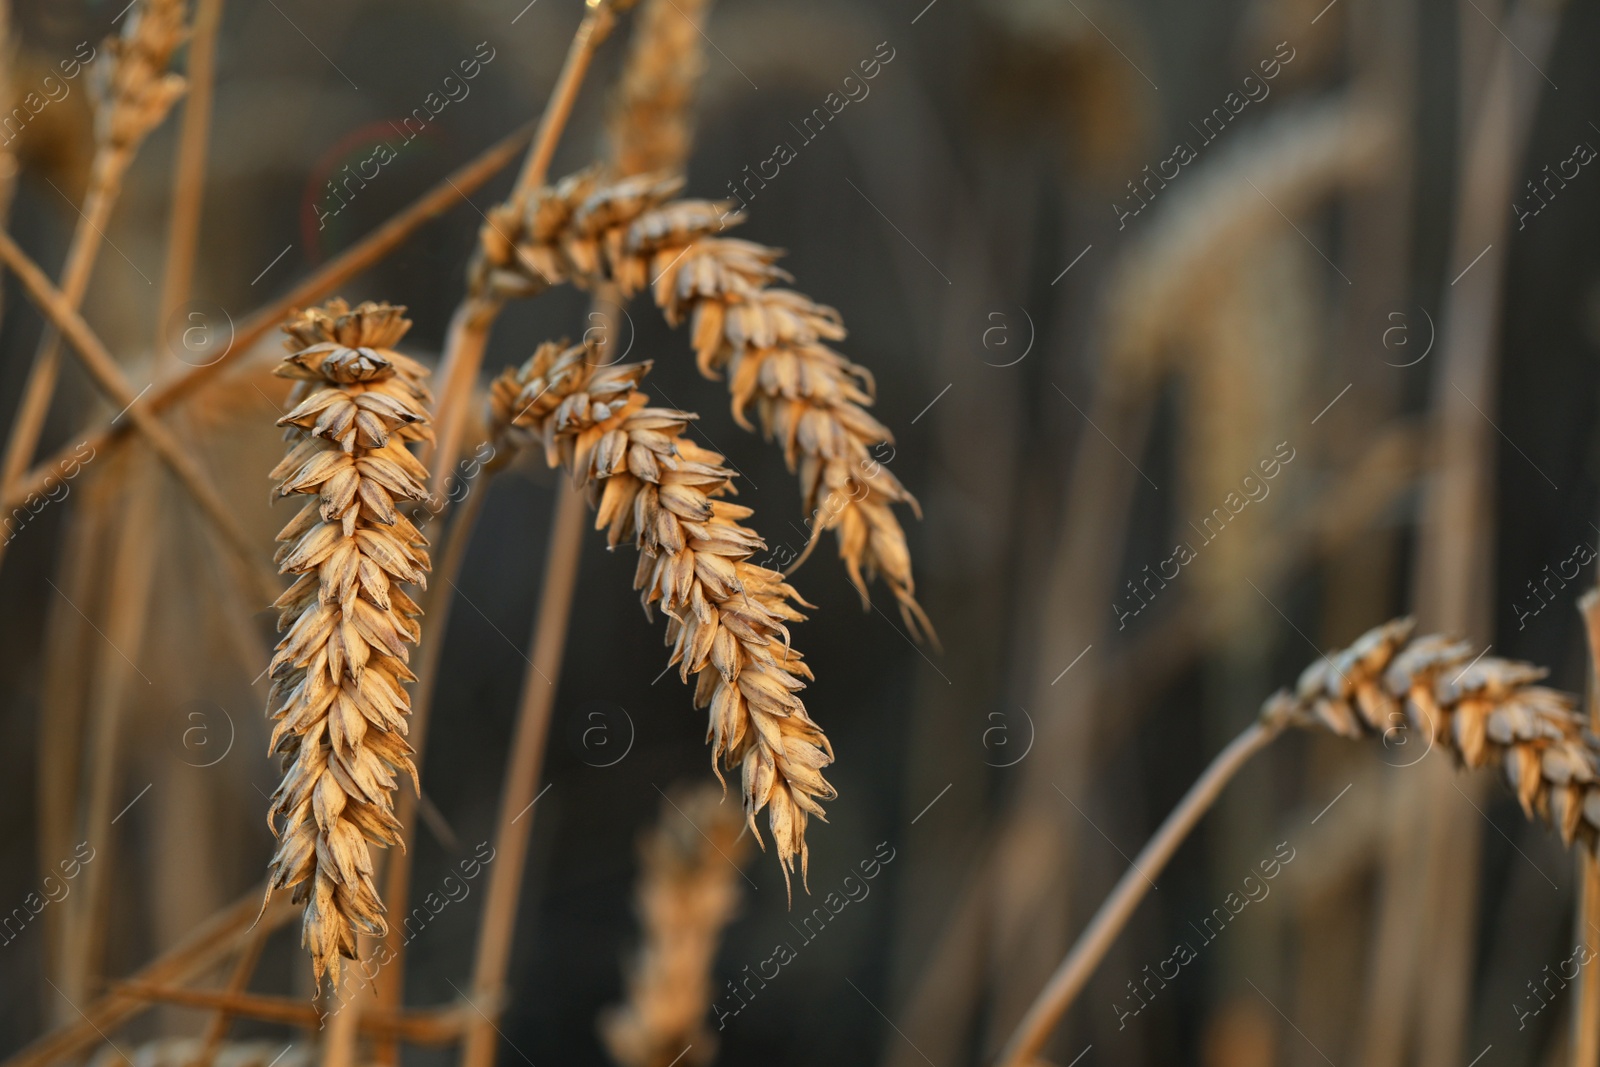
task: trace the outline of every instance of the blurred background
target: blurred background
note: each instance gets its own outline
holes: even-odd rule
[[[1398,613],[1550,668],[1554,686],[1583,693],[1590,671],[1577,607],[1600,536],[1600,169],[1600,3],[1550,0],[865,0],[857,3],[719,0],[704,11],[686,195],[720,198],[784,143],[799,150],[751,199],[740,236],[785,248],[795,288],[840,311],[851,335],[838,347],[877,375],[877,416],[897,434],[889,464],[924,508],[907,523],[919,593],[943,647],[912,641],[882,585],[865,611],[827,538],[793,580],[815,609],[793,635],[817,674],[807,705],[836,746],[828,824],[812,826],[809,886],[790,910],[772,857],[747,855],[711,973],[716,996],[788,942],[799,951],[719,1032],[715,1063],[947,1066],[988,1062],[1110,886],[1199,771],[1304,664]],[[1463,775],[1403,729],[1364,744],[1296,732],[1242,773],[1157,882],[1050,1047],[1058,1064],[1553,1064],[1570,1062],[1572,991],[1544,980],[1597,932],[1575,925],[1576,859],[1490,775]],[[173,485],[149,488],[161,531],[138,567],[115,551],[125,507],[108,454],[13,536],[0,582],[0,910],[19,906],[81,841],[82,798],[99,788],[117,817],[91,846],[97,888],[52,904],[0,944],[0,1051],[20,1050],[260,882],[270,850],[263,657],[273,617],[238,588]],[[229,0],[223,10],[194,299],[238,323],[541,109],[583,9],[573,0],[403,3]],[[607,1063],[596,1019],[624,998],[625,963],[642,938],[633,903],[641,834],[674,816],[664,794],[711,779],[701,722],[631,588],[634,558],[585,542],[515,930],[498,1062]],[[418,899],[492,838],[559,477],[532,455],[488,483],[443,641],[413,856]],[[154,129],[127,178],[83,311],[138,387],[150,381],[178,119]],[[289,507],[271,508],[267,475],[281,449],[272,336],[169,417],[266,553]],[[803,547],[805,511],[779,452],[732,422],[724,385],[698,376],[687,340],[642,299],[626,309],[631,357],[656,360],[646,392],[701,415],[695,439],[728,455],[769,546]],[[54,277],[78,220],[94,142],[82,78],[18,134],[10,234]],[[409,307],[408,353],[436,359],[483,216],[511,187],[509,171],[476,190],[339,293]],[[116,28],[121,0],[14,0],[11,83],[17,96]],[[448,1005],[467,987],[481,893],[440,910],[410,946],[405,1004]],[[482,72],[378,177],[321,224],[328,186],[473,55]],[[507,308],[492,339],[486,372],[523,361],[540,341],[583,333],[589,297],[568,287]],[[600,155],[607,104],[627,53],[628,18],[598,53],[551,172],[567,174]],[[16,412],[43,321],[8,274],[0,332],[0,419]],[[166,1004],[74,1055],[149,1062],[158,1039],[202,1032],[211,1012]],[[69,360],[41,440],[45,457],[117,412]],[[265,940],[251,990],[310,1002],[310,972],[292,923]],[[798,923],[862,864],[889,856],[867,893],[810,938]],[[1218,937],[1196,930],[1253,869],[1276,855],[1282,872]],[[292,1054],[307,1063],[314,1032],[241,1018],[228,1041]],[[1140,985],[1185,939],[1200,950],[1175,979]],[[107,638],[141,582],[137,644]],[[796,128],[833,93],[850,96],[820,135]],[[407,1064],[449,1062],[450,1050],[406,1047]],[[874,55],[878,76],[845,84]]]

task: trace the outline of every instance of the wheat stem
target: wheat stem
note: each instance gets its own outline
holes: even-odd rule
[[[224,960],[246,940],[257,925],[271,932],[292,918],[295,912],[286,901],[270,904],[264,913],[261,908],[262,886],[256,886],[203,921],[184,940],[136,972],[131,981],[142,984],[165,985],[184,982],[204,974]],[[149,1007],[149,1001],[113,988],[70,1016],[70,1021],[42,1035],[1,1063],[0,1067],[47,1067],[74,1059],[104,1040],[104,1034],[137,1016]]]
[[[175,165],[165,266],[157,322],[156,358],[160,361],[168,319],[191,294],[204,197],[210,122],[214,96],[216,41],[222,18],[223,0],[197,0],[187,66],[189,84]]]
[[[438,690],[440,666],[455,599],[453,594],[478,517],[487,496],[487,484],[478,486],[467,499],[444,536],[442,549],[436,565],[432,591],[423,603],[436,637],[420,646],[409,738],[415,751],[413,759],[421,776],[432,707]],[[401,848],[389,853],[383,879],[383,896],[392,914],[403,917],[401,923],[393,924],[385,940],[386,956],[385,980],[376,990],[377,1010],[398,1011],[404,999],[407,952],[407,938],[402,921],[409,909],[410,879],[414,854],[411,847],[416,835],[415,815],[418,799],[414,793],[402,790],[397,797],[396,818],[400,822]],[[399,1045],[391,1036],[380,1035],[373,1046],[372,1061],[377,1064],[397,1064]]]
[[[480,920],[472,983],[473,999],[480,1012],[469,1021],[461,1062],[462,1067],[492,1067],[498,1033],[490,1021],[499,1015],[511,950],[535,799],[539,788],[546,741],[568,629],[568,618],[577,578],[587,507],[583,492],[568,479],[561,479],[546,557],[538,615],[529,651],[530,667],[525,673],[497,820],[494,859]]]
[[[1167,817],[1112,890],[1010,1036],[998,1061],[999,1067],[1030,1067],[1039,1060],[1041,1051],[1063,1014],[1080,992],[1165,865],[1231,779],[1254,756],[1278,737],[1287,722],[1277,719],[1251,722],[1211,763]]]
[[[271,931],[267,926],[258,923],[237,959],[224,991],[230,995],[245,994]],[[227,1034],[233,1018],[233,1012],[226,1006],[219,1005],[203,1036],[201,1050],[190,1067],[210,1067]]]
[[[251,314],[238,326],[232,347],[215,362],[189,370],[154,391],[142,402],[157,413],[188,397],[245,354],[295,308],[312,304],[379,262],[429,220],[437,218],[494,177],[518,155],[533,132],[531,124],[518,129],[451,174],[339,256],[331,260],[272,303]],[[5,488],[0,511],[21,504],[30,493],[38,493],[75,446],[71,444],[30,469],[25,475]],[[125,440],[127,425],[108,424],[89,432],[84,439],[97,453]]]
[[[256,563],[254,542],[170,429],[145,406],[106,347],[36,266],[6,233],[0,232],[0,259],[19,279],[37,307],[70,343],[94,381],[112,401],[123,406],[124,413],[172,471],[233,551],[247,579],[263,590],[275,592],[276,581]]]
[[[114,985],[114,994],[147,1005],[165,1003],[194,1008],[212,1008],[247,1018],[314,1031],[326,1022],[316,1006],[286,997],[203,989],[191,989],[149,982],[129,981]],[[360,1019],[360,1032],[402,1040],[417,1045],[441,1045],[457,1040],[461,1034],[463,1009],[460,1004],[401,1013],[370,1011]]]
[[[1600,954],[1591,953],[1590,958],[1580,968],[1574,1000],[1571,1064],[1575,1067],[1597,1067],[1600,1063]],[[1575,917],[1575,936],[1591,946],[1595,929],[1600,929],[1600,862],[1593,853],[1586,851],[1580,854],[1578,862],[1580,878]],[[1590,729],[1600,733],[1600,590],[1591,589],[1581,597],[1578,606],[1585,626],[1590,662],[1587,685]]]
[[[554,153],[596,49],[608,36],[615,23],[613,0],[592,0],[570,44],[555,86],[541,118],[539,128],[513,190],[513,199],[526,197],[544,183]]]

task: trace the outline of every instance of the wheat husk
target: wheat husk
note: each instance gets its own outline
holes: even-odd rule
[[[183,76],[167,70],[171,57],[188,35],[183,0],[149,0],[135,5],[126,18],[121,33],[106,40],[107,57],[90,65],[90,94],[95,106],[96,140],[100,146],[123,152],[132,150],[165,116],[187,87]]]
[[[589,289],[611,283],[624,298],[647,288],[671,325],[688,322],[699,368],[706,377],[727,377],[735,421],[753,430],[745,412],[754,404],[767,438],[780,442],[789,468],[798,472],[811,531],[807,554],[823,531],[835,530],[841,557],[864,604],[869,604],[868,579],[880,576],[892,590],[907,625],[915,635],[933,638],[932,627],[916,599],[909,550],[893,505],[905,504],[920,516],[917,500],[872,453],[875,445],[894,442],[892,432],[869,413],[875,389],[871,373],[828,346],[847,335],[837,311],[774,283],[793,279],[775,264],[783,252],[752,242],[715,236],[743,219],[729,202],[670,199],[682,189],[682,178],[647,173],[609,183],[594,168],[568,176],[524,202],[513,201],[492,210],[480,234],[480,252],[470,279],[474,290],[504,299],[533,295],[553,284],[570,282]]]
[[[1325,730],[1352,739],[1376,734],[1395,744],[1409,734],[1449,750],[1464,768],[1499,767],[1529,820],[1539,818],[1557,829],[1566,845],[1578,841],[1593,852],[1600,846],[1600,739],[1590,732],[1571,695],[1535,684],[1547,674],[1545,667],[1479,654],[1471,643],[1439,635],[1414,636],[1415,620],[1403,617],[1371,629],[1345,650],[1324,657],[1305,669],[1294,688],[1280,690],[1264,703],[1261,716]]]
[[[666,1067],[676,1061],[691,1067],[714,1060],[718,1041],[705,1023],[713,995],[712,970],[722,931],[737,913],[741,899],[740,868],[751,851],[738,810],[726,802],[714,785],[707,783],[697,788],[676,790],[663,799],[659,821],[639,843],[640,870],[635,889],[635,907],[644,937],[626,972],[626,1002],[607,1009],[600,1018],[600,1032],[607,1051],[621,1067]]]
[[[269,713],[276,722],[268,748],[283,757],[283,780],[273,797],[269,821],[280,841],[269,868],[269,890],[293,889],[295,902],[305,905],[302,936],[319,983],[325,972],[337,983],[341,958],[356,958],[357,932],[382,936],[387,928],[373,876],[369,842],[386,846],[401,840],[391,798],[400,772],[417,778],[406,736],[411,699],[402,684],[413,681],[406,645],[418,641],[420,610],[399,585],[423,586],[430,565],[425,540],[396,504],[426,498],[426,471],[405,446],[430,438],[425,367],[392,349],[410,325],[401,308],[366,302],[354,309],[338,299],[290,318],[284,325],[290,353],[275,373],[296,380],[284,425],[294,446],[272,473],[280,495],[315,495],[278,536],[280,572],[300,577],[278,600],[280,639],[270,669]]]
[[[641,553],[634,581],[648,617],[657,606],[667,615],[666,640],[683,681],[695,678],[694,706],[709,710],[708,739],[715,768],[740,769],[745,816],[760,841],[754,818],[765,807],[786,884],[797,863],[804,880],[808,864],[805,830],[809,816],[824,817],[819,802],[837,795],[820,773],[834,759],[830,743],[807,713],[798,692],[813,674],[790,644],[787,623],[805,618],[794,605],[804,603],[780,573],[749,561],[765,545],[755,532],[739,524],[752,510],[722,498],[735,491],[723,455],[698,446],[684,435],[692,413],[653,407],[637,387],[650,364],[600,366],[595,348],[546,343],[521,367],[507,370],[492,384],[491,420],[508,446],[531,437],[543,445],[548,465],[568,468],[598,509],[594,528],[606,530],[611,548],[630,538]]]

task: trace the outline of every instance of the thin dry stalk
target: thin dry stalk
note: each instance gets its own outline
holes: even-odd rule
[[[378,263],[426,223],[460,204],[462,198],[488,182],[519,155],[532,134],[531,124],[518,129],[445,178],[402,211],[268,305],[250,315],[240,325],[231,347],[214,362],[191,369],[151,393],[144,402],[153,412],[161,412],[194,394],[266,336],[294,309],[324,299],[329,293]],[[68,446],[38,464],[4,490],[3,507],[8,509],[22,503],[31,493],[44,493],[47,480],[70,456],[74,446]],[[129,423],[114,421],[88,432],[84,442],[97,451],[112,449],[124,440]]]
[[[790,602],[804,603],[777,572],[749,562],[765,546],[757,534],[738,523],[753,511],[721,499],[733,490],[732,474],[720,454],[700,447],[684,436],[691,413],[652,407],[637,386],[649,364],[598,366],[594,348],[546,343],[523,365],[497,378],[491,394],[493,424],[509,439],[523,432],[544,444],[546,463],[568,469],[597,506],[596,529],[606,529],[611,547],[631,538],[641,554],[634,581],[648,616],[657,602],[668,617],[666,639],[683,681],[696,676],[695,707],[711,709],[707,737],[713,746],[713,766],[740,767],[746,819],[760,840],[754,817],[770,804],[769,823],[786,881],[798,862],[803,878],[809,862],[804,830],[809,816],[824,814],[818,802],[837,795],[820,773],[832,760],[831,746],[797,695],[812,672],[790,645],[787,623],[805,618]]]
[[[91,94],[94,103],[96,148],[86,200],[63,270],[61,289],[66,305],[76,312],[83,300],[113,206],[119,195],[123,177],[145,135],[160,123],[184,89],[184,78],[166,70],[172,55],[185,37],[182,0],[145,0],[128,14],[120,36],[109,39],[105,46],[108,56],[90,68]],[[44,426],[59,373],[60,334],[47,323],[34,358],[0,466],[0,487],[10,487],[27,469]]]
[[[184,983],[212,970],[249,939],[256,924],[274,930],[292,918],[293,910],[285,903],[269,904],[264,914],[260,906],[262,893],[260,888],[250,890],[202,922],[187,938],[136,972],[131,982],[163,986]],[[113,989],[72,1013],[67,1022],[43,1035],[6,1059],[0,1067],[45,1067],[76,1058],[104,1039],[103,1035],[149,1009],[150,1000]]]
[[[300,577],[278,600],[280,640],[270,667],[269,713],[276,721],[269,748],[283,757],[284,778],[273,798],[269,821],[281,841],[270,865],[269,890],[294,889],[294,902],[305,905],[302,937],[319,983],[326,972],[337,986],[341,958],[356,958],[358,931],[381,937],[387,931],[368,844],[389,845],[400,840],[391,802],[397,773],[415,774],[406,737],[410,700],[403,683],[414,681],[406,645],[420,639],[419,609],[398,583],[424,586],[429,565],[425,540],[395,504],[426,499],[425,470],[405,446],[429,438],[427,368],[392,349],[410,326],[400,308],[368,302],[352,309],[339,299],[285,322],[290,353],[276,373],[296,380],[292,410],[278,422],[298,441],[272,473],[280,495],[315,495],[279,535],[279,571]]]
[[[811,538],[796,567],[826,529],[836,530],[840,554],[865,605],[870,603],[866,579],[881,575],[893,592],[911,632],[934,639],[930,623],[915,599],[909,549],[892,505],[905,504],[921,515],[915,499],[873,453],[874,446],[893,442],[892,433],[865,410],[874,401],[871,373],[826,345],[846,336],[838,312],[796,292],[771,286],[791,277],[774,264],[782,252],[750,242],[713,236],[744,217],[728,203],[697,200],[667,201],[682,188],[682,178],[642,175],[607,184],[592,170],[572,175],[524,203],[513,200],[491,211],[481,233],[484,256],[477,265],[475,288],[508,297],[532,294],[561,281],[590,287],[609,282],[626,298],[648,286],[671,325],[689,321],[699,369],[708,377],[727,376],[736,422],[751,430],[745,409],[755,404],[767,437],[781,442],[789,468],[799,473]]]
[[[717,1051],[717,1036],[705,1025],[713,994],[713,966],[722,931],[737,913],[741,900],[740,868],[750,851],[739,816],[715,787],[706,783],[697,788],[676,790],[663,801],[659,821],[639,843],[640,869],[635,891],[635,906],[644,938],[626,974],[626,1001],[603,1012],[598,1025],[607,1051],[620,1067],[666,1067],[680,1061],[692,1067],[711,1063]]]
[[[475,283],[481,272],[475,265],[469,272],[469,289],[452,318],[438,372],[439,396],[436,443],[431,461],[435,484],[444,485],[458,458],[462,429],[492,327],[506,298]],[[608,36],[615,23],[617,0],[593,0],[574,36],[511,195],[511,203],[523,203],[544,183],[550,162],[597,46]]]
[[[115,995],[138,999],[147,1003],[164,1003],[196,1008],[225,1010],[241,1017],[315,1030],[326,1022],[317,1007],[295,998],[176,987],[144,982],[131,981],[115,985]],[[399,1038],[418,1045],[439,1045],[457,1041],[462,1031],[465,1011],[470,1010],[463,1005],[451,1006],[400,1013],[369,1011],[361,1020],[361,1032]]]
[[[246,992],[271,930],[263,925],[258,925],[237,958],[224,990],[227,994],[241,994]],[[212,1067],[222,1046],[234,1017],[227,1007],[219,1007],[208,1024],[202,1037],[199,1051],[186,1067]]]
[[[254,542],[200,469],[194,458],[165,424],[145,406],[106,347],[34,264],[6,233],[0,232],[0,258],[23,284],[33,302],[68,340],[95,382],[112,401],[121,404],[126,415],[193,498],[206,518],[214,525],[235,556],[246,578],[270,590],[275,584],[255,560]]]
[[[204,198],[210,123],[214,93],[216,42],[222,18],[223,0],[196,0],[193,33],[189,46],[187,68],[189,91],[185,105],[173,181],[166,259],[157,324],[157,352],[159,358],[167,322],[191,292]]]
[[[1303,671],[1294,689],[1282,689],[1264,701],[1259,716],[1212,763],[1164,822],[1112,891],[1008,1041],[999,1061],[1000,1067],[1026,1067],[1037,1062],[1050,1034],[1174,851],[1238,770],[1287,726],[1320,727],[1347,738],[1384,737],[1413,728],[1432,745],[1447,746],[1461,766],[1476,768],[1498,763],[1527,816],[1555,825],[1567,845],[1581,839],[1586,852],[1600,848],[1600,745],[1568,695],[1533,684],[1548,672],[1531,664],[1474,654],[1474,645],[1437,635],[1414,637],[1415,621],[1404,617],[1373,628],[1347,648],[1318,660]]]
[[[580,556],[586,503],[583,492],[571,484],[562,484],[552,521],[540,598],[516,720],[507,759],[507,773],[499,805],[495,841],[495,858],[480,919],[473,974],[473,996],[478,1012],[469,1020],[461,1067],[493,1067],[498,1033],[492,1021],[501,1011],[529,838],[556,689],[555,681],[563,657]]]
[[[1600,953],[1593,953],[1580,969],[1574,999],[1571,1063],[1574,1067],[1597,1067],[1600,1063]],[[1590,730],[1600,735],[1600,590],[1590,590],[1581,597],[1578,606],[1585,625],[1590,665],[1587,688]],[[1587,851],[1578,858],[1580,878],[1574,923],[1578,937],[1587,941],[1594,929],[1600,929],[1600,859]]]

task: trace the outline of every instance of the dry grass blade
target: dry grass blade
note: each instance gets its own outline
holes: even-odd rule
[[[368,844],[390,845],[400,839],[391,801],[398,773],[415,774],[406,737],[410,700],[403,683],[412,681],[407,644],[419,640],[418,609],[399,583],[423,586],[430,565],[424,539],[396,503],[426,499],[425,470],[406,447],[430,436],[425,367],[392,349],[410,325],[399,308],[366,302],[353,310],[338,300],[290,319],[284,326],[291,352],[276,373],[296,380],[289,413],[280,420],[296,442],[271,476],[279,481],[278,493],[315,496],[278,536],[280,570],[299,578],[277,601],[281,638],[271,664],[270,714],[276,721],[269,748],[283,757],[284,773],[268,818],[280,840],[270,867],[269,890],[294,889],[294,901],[305,905],[302,938],[319,981],[325,972],[337,983],[341,958],[356,958],[358,931],[381,937],[387,931]]]
[[[142,0],[128,16],[119,35],[106,42],[106,57],[90,68],[90,88],[95,111],[95,153],[88,190],[63,271],[60,289],[69,307],[76,311],[84,298],[109,218],[120,192],[123,177],[144,137],[161,122],[185,88],[184,78],[165,69],[186,35],[182,0]],[[8,491],[27,469],[47,417],[58,376],[61,338],[57,330],[47,327],[40,340],[0,464],[0,486]]]
[[[8,235],[0,231],[0,258],[23,284],[33,302],[72,345],[97,385],[115,402],[122,404],[125,414],[171,470],[234,552],[244,573],[252,580],[263,576],[254,559],[252,542],[237,518],[209,483],[196,461],[167,426],[138,403],[140,399],[103,343]]]
[[[196,392],[246,353],[295,308],[323,299],[332,291],[382,260],[421,226],[461,203],[462,197],[475,191],[515,160],[533,133],[530,125],[509,134],[445,178],[403,210],[284,294],[242,322],[228,351],[212,363],[190,369],[154,391],[145,402],[154,411],[161,412]],[[46,492],[49,479],[76,447],[70,445],[36,465],[18,479],[4,487],[4,508],[20,505],[30,494]],[[88,432],[84,442],[98,452],[123,441],[126,425],[113,423]]]
[[[607,529],[610,546],[631,538],[641,553],[634,584],[648,615],[657,603],[668,616],[666,638],[683,681],[696,677],[695,707],[709,708],[713,763],[741,769],[745,813],[754,831],[756,814],[770,805],[769,824],[786,881],[798,862],[803,879],[807,868],[806,823],[835,792],[820,773],[834,758],[821,728],[809,718],[798,693],[812,672],[789,646],[788,622],[804,619],[790,601],[803,603],[779,573],[749,562],[765,546],[757,534],[739,524],[752,510],[721,499],[732,490],[732,476],[720,454],[701,448],[683,435],[693,414],[653,407],[637,388],[648,364],[598,366],[593,348],[545,343],[522,367],[509,370],[494,382],[491,419],[506,439],[528,434],[543,444],[548,465],[568,468],[598,506],[596,529]]]
[[[691,1067],[713,1061],[718,1042],[705,1023],[713,995],[712,970],[721,934],[736,913],[741,899],[740,868],[750,850],[739,817],[714,786],[707,783],[693,790],[678,790],[663,801],[659,822],[639,842],[640,868],[634,902],[644,937],[627,973],[625,1003],[608,1009],[599,1019],[602,1038],[613,1060],[623,1067],[666,1067],[680,1059]]]
[[[880,575],[892,589],[910,630],[933,639],[932,627],[915,598],[909,550],[893,505],[904,503],[920,514],[915,498],[874,455],[873,446],[894,441],[891,432],[868,412],[874,389],[871,374],[827,345],[846,336],[838,313],[797,292],[772,286],[790,277],[775,264],[782,252],[750,242],[714,236],[743,218],[726,202],[669,199],[681,189],[682,179],[647,174],[605,184],[595,170],[569,176],[524,203],[514,200],[492,210],[480,234],[483,253],[475,267],[474,289],[507,297],[532,295],[565,280],[588,288],[610,282],[626,297],[648,287],[670,323],[689,322],[699,367],[708,377],[727,375],[735,420],[748,429],[746,410],[754,403],[767,436],[781,442],[788,466],[798,470],[812,546],[823,531],[836,530],[841,556],[864,603],[868,602],[867,578]]]

